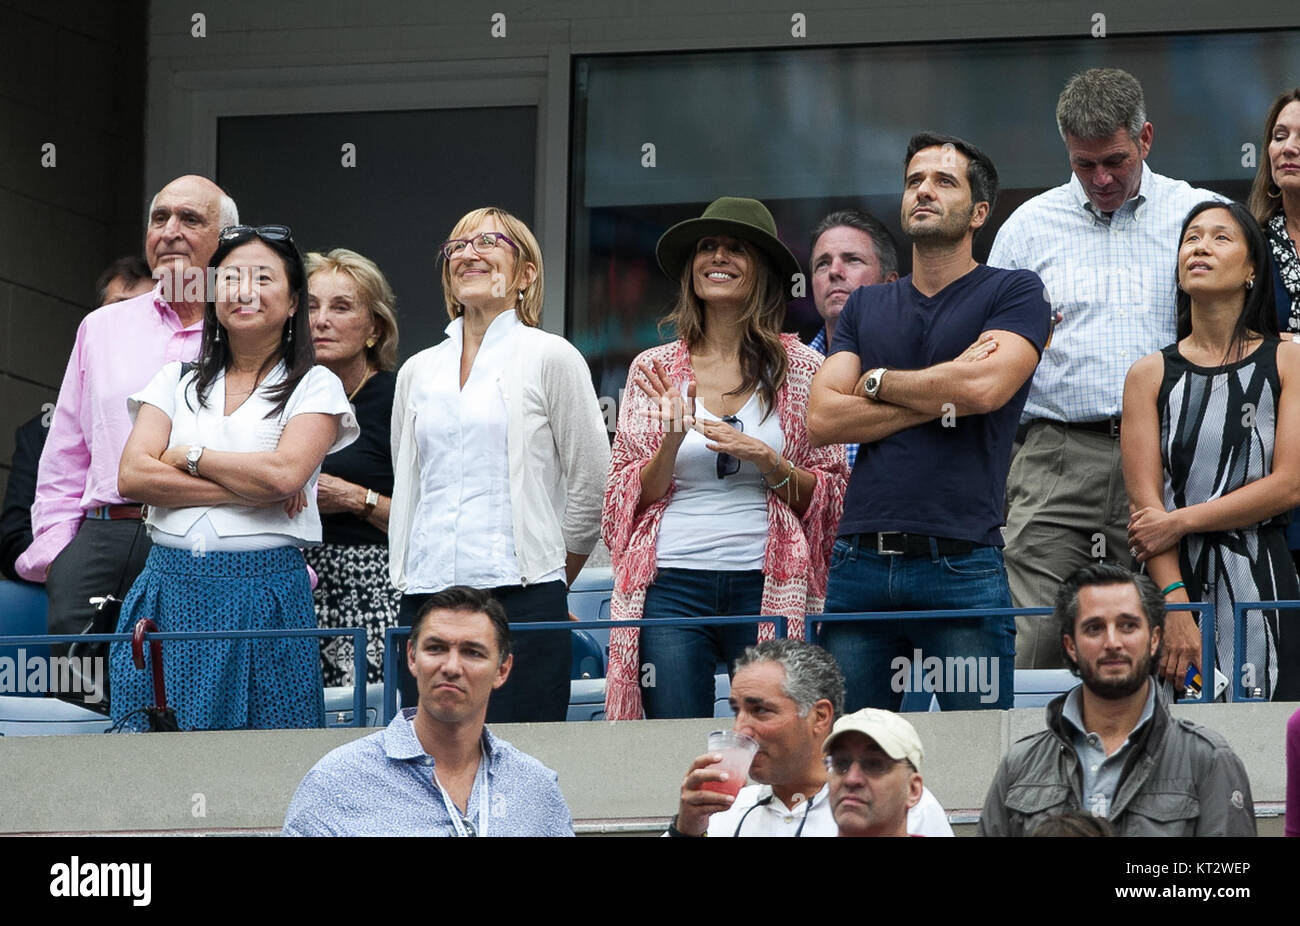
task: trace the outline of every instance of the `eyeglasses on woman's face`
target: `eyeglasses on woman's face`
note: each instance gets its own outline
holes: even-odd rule
[[[520,247],[506,234],[499,232],[485,231],[468,238],[456,238],[450,239],[442,244],[440,249],[444,258],[450,261],[455,257],[464,253],[467,247],[471,247],[475,253],[481,256],[491,253],[499,247],[503,241],[518,253]]]

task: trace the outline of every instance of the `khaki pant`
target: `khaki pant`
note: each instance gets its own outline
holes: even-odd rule
[[[1061,582],[1081,566],[1103,560],[1133,567],[1127,539],[1128,503],[1122,476],[1119,440],[1103,434],[1042,422],[1032,425],[1009,471],[1007,490],[1008,508],[1004,555],[1013,602],[1018,607],[1051,607]],[[1016,668],[1056,668],[1065,666],[1057,625],[1050,615],[1017,617]]]

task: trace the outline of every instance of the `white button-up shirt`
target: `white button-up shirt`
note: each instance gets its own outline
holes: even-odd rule
[[[463,346],[463,317],[452,321],[445,330],[449,338],[433,348],[436,359],[429,367],[431,374],[413,387],[413,400],[417,409],[415,434],[420,460],[420,499],[412,527],[408,568],[408,592],[434,592],[455,584],[484,588],[520,584],[513,532],[508,445],[507,370],[515,354],[515,335],[522,326],[513,309],[496,317],[489,325],[463,388],[460,384],[460,363]],[[562,568],[541,580],[563,579]]]
[[[707,832],[710,837],[753,836],[782,836],[833,837],[838,835],[838,827],[831,812],[828,783],[807,802],[788,808],[775,796],[770,785],[749,785],[742,789],[731,807],[711,816]],[[921,800],[907,812],[907,830],[909,834],[933,837],[950,837],[954,835],[943,808],[928,788],[923,788]]]
[[[1219,194],[1153,173],[1144,162],[1139,191],[1108,218],[1093,207],[1076,175],[1067,183],[1030,199],[1016,210],[1000,228],[987,262],[992,267],[1033,270],[1044,280],[1048,301],[1063,317],[1034,374],[1022,419],[1046,418],[1066,422],[1095,421],[1120,415],[1125,374],[1135,361],[1176,341],[1176,265],[1181,225],[1192,206],[1208,199],[1223,200]]]

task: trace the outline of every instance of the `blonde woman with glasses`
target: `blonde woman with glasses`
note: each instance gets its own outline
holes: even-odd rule
[[[586,361],[568,341],[538,328],[543,300],[543,264],[537,240],[522,221],[500,208],[476,208],[458,221],[440,250],[442,284],[450,322],[445,341],[412,357],[398,372],[391,435],[395,480],[389,527],[391,577],[402,594],[398,623],[408,627],[429,595],[456,584],[489,590],[503,605],[511,623],[562,621],[568,616],[567,589],[584,564],[599,535],[601,500],[609,457],[608,437]],[[563,721],[568,711],[571,646],[567,631],[517,633],[514,667],[503,687],[492,694],[487,722]],[[440,676],[437,696],[453,713],[461,695],[453,680]],[[415,704],[415,684],[408,676],[401,687],[405,705]]]

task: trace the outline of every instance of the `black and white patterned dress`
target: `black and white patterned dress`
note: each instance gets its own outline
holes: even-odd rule
[[[396,626],[400,595],[389,580],[387,533],[351,514],[322,514],[323,545],[304,550],[307,561],[317,573],[318,583],[313,593],[319,628],[366,628],[367,683],[382,682],[384,633],[387,627]],[[390,444],[390,424],[396,377],[390,370],[375,373],[352,398],[360,435],[353,445],[325,458],[321,471],[390,497],[394,488]],[[350,638],[332,637],[321,640],[322,671],[325,686],[353,685],[354,674],[353,645]]]
[[[1164,376],[1156,404],[1161,422],[1161,447],[1165,470],[1165,505],[1170,511],[1213,500],[1271,474],[1277,411],[1281,388],[1276,362],[1278,340],[1270,337],[1242,361],[1210,369],[1189,363],[1173,344],[1163,350]],[[1284,697],[1278,683],[1293,690],[1300,679],[1300,666],[1285,666],[1279,679],[1278,611],[1247,611],[1244,643],[1236,647],[1236,667],[1233,663],[1233,602],[1283,600],[1300,598],[1300,585],[1285,537],[1286,514],[1247,528],[1185,536],[1180,545],[1180,568],[1191,601],[1211,601],[1216,607],[1217,668],[1230,678],[1240,671],[1249,695],[1257,688],[1264,697]],[[1283,626],[1300,631],[1292,612],[1282,612]],[[1201,672],[1206,684],[1212,684],[1206,671]]]

